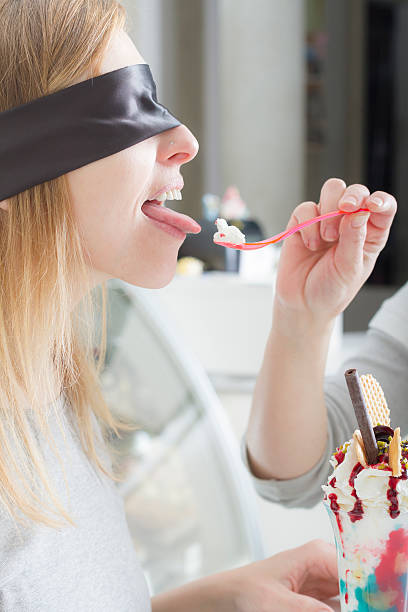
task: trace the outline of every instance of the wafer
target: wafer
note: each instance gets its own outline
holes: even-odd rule
[[[392,469],[393,476],[401,477],[401,445],[400,428],[398,427],[394,430],[394,435],[390,443],[389,448],[389,464]]]
[[[371,374],[361,375],[360,380],[368,411],[369,412],[373,427],[380,425],[390,426],[390,413],[383,390],[378,382]]]
[[[367,467],[367,461],[365,452],[364,445],[360,430],[356,429],[353,434],[354,443],[356,454],[358,461],[363,467]]]

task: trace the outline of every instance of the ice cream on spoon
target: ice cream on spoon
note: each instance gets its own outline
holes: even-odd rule
[[[214,235],[213,241],[217,243],[236,244],[245,244],[245,236],[239,229],[239,228],[233,225],[229,225],[225,219],[219,218],[215,221],[218,231]]]

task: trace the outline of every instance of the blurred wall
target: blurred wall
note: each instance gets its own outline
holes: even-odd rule
[[[365,99],[364,51],[366,43],[366,36],[364,15],[365,3],[360,0],[346,0],[340,3],[336,0],[326,0],[326,26],[330,36],[325,79],[325,84],[328,115],[327,147],[325,152],[323,181],[328,176],[339,176],[349,184],[363,182],[364,135],[363,131]]]
[[[221,151],[223,188],[231,183],[236,183],[256,216],[264,223],[268,233],[280,232],[286,226],[290,212],[302,200],[304,181],[304,8],[302,0],[283,2],[279,0],[258,0],[254,3],[246,0],[220,0],[221,127],[222,135]]]

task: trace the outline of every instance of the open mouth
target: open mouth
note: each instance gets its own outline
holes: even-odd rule
[[[172,192],[167,192],[152,200],[146,200],[142,206],[142,211],[156,226],[177,238],[184,239],[188,233],[198,234],[201,230],[200,225],[189,216],[170,209],[165,206],[166,196],[170,193],[171,195],[170,199],[182,199],[180,190],[172,190]]]

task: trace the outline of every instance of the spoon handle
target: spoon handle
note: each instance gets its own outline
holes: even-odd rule
[[[245,245],[252,246],[267,246],[265,245],[276,243],[284,239],[306,227],[323,220],[331,218],[345,214],[347,215],[354,214],[360,212],[370,212],[369,209],[363,208],[351,212],[339,210],[328,213],[315,217],[297,225],[274,236],[265,240],[252,243],[245,243]]]

